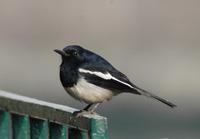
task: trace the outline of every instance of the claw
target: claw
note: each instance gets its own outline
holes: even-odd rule
[[[92,111],[88,111],[80,110],[81,111],[77,111],[73,112],[73,116],[75,116],[77,118],[84,116],[82,115],[93,114],[98,114]]]

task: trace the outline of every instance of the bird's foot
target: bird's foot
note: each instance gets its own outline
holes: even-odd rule
[[[82,117],[83,115],[92,114],[97,114],[97,113],[93,111],[89,111],[81,110],[79,111],[77,111],[73,112],[73,116],[77,117],[75,118]]]

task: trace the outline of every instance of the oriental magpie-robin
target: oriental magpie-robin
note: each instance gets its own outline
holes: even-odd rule
[[[177,106],[172,103],[147,91],[142,89],[130,82],[130,80],[122,73],[115,68],[106,60],[97,54],[96,54],[77,45],[71,45],[66,47],[62,50],[54,50],[56,53],[60,54],[62,58],[62,62],[60,66],[60,79],[63,86],[66,91],[74,98],[80,101],[82,101],[88,104],[82,111],[91,113],[94,112],[98,105],[103,102],[111,99],[112,97],[121,93],[127,92],[138,95],[141,95],[155,99],[173,108],[173,107]]]

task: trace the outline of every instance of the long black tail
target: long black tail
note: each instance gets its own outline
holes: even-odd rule
[[[172,108],[176,107],[176,105],[170,102],[169,101],[155,95],[151,93],[136,86],[134,86],[134,89],[136,89],[132,92],[135,93],[135,90],[141,95],[145,95],[144,96],[153,98],[167,105]]]

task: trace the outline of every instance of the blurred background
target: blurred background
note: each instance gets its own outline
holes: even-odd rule
[[[63,89],[59,80],[59,66],[61,61],[60,56],[53,52],[54,49],[61,49],[65,46],[71,44],[78,44],[99,54],[106,58],[117,68],[128,76],[133,83],[145,89],[169,100],[178,105],[177,109],[172,109],[156,101],[147,98],[129,94],[122,94],[101,105],[97,112],[102,115],[108,117],[110,139],[200,139],[200,35],[200,1],[196,0],[170,0],[166,1],[154,0],[83,0],[21,0],[0,0],[0,89],[23,95],[70,106],[81,109],[86,105],[78,102],[69,96]]]

